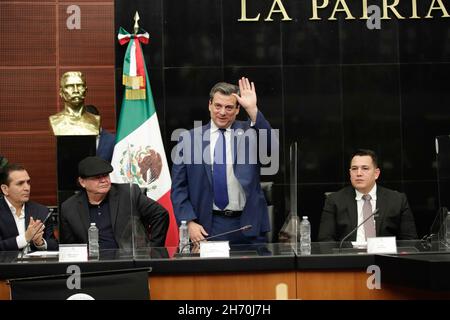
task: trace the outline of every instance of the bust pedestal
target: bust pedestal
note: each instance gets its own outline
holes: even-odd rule
[[[57,142],[56,154],[57,156],[57,187],[58,207],[68,198],[81,188],[77,185],[78,172],[78,163],[87,156],[96,156],[96,135],[87,135],[85,136],[56,136]]]

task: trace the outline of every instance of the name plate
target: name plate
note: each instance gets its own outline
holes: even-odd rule
[[[83,262],[88,261],[88,257],[87,244],[60,244],[59,247],[59,262]]]
[[[229,241],[208,241],[206,242],[200,242],[200,257],[229,257],[230,255],[229,250],[230,252]]]
[[[368,238],[367,241],[367,253],[372,254],[385,253],[389,254],[393,254],[397,253],[396,238],[397,237],[375,237],[373,238]]]

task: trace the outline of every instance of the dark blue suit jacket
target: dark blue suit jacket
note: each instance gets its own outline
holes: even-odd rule
[[[115,143],[116,136],[106,130],[102,129],[100,133],[99,144],[97,150],[96,155],[103,159],[108,161],[111,162],[113,154]]]
[[[12,213],[2,195],[0,197],[0,251],[15,251],[19,250],[17,245],[16,238],[19,234],[16,224],[12,215]],[[44,221],[48,213],[48,208],[40,204],[30,201],[25,204],[25,226],[28,227],[29,221],[31,215],[36,221],[37,219]],[[51,218],[47,220],[45,227],[44,238],[47,243],[47,250],[58,250],[58,245],[53,233],[53,223]],[[36,249],[31,241],[31,246],[32,250],[36,250]]]
[[[172,168],[172,184],[171,197],[176,218],[179,224],[182,219],[187,221],[196,220],[209,234],[211,230],[213,203],[212,165],[203,161],[203,153],[207,154],[205,158],[210,163],[210,140],[209,131],[211,124],[206,125],[183,133],[177,146],[177,155]],[[267,129],[269,134],[269,143],[271,134],[271,126],[259,111],[255,125],[250,128],[250,121],[236,121],[231,125],[233,146],[232,150],[234,161],[233,168],[234,174],[245,192],[246,202],[240,221],[241,226],[251,224],[253,228],[243,233],[247,236],[259,236],[263,233],[270,231],[267,203],[260,185],[260,173],[261,165],[258,158],[258,147],[257,142],[258,130]],[[270,142],[267,147],[271,150]]]

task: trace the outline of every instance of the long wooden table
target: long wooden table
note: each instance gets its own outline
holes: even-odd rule
[[[159,257],[154,258],[142,256],[135,259],[118,261],[110,260],[93,263],[88,262],[83,265],[88,270],[99,270],[135,267],[136,268],[147,267],[152,268],[148,281],[151,299],[158,300],[251,300],[296,299],[306,300],[325,299],[450,299],[450,287],[434,288],[432,282],[420,281],[418,287],[411,277],[425,277],[440,276],[435,272],[448,270],[447,259],[450,264],[450,253],[438,256],[430,255],[413,255],[406,259],[402,256],[396,257],[388,257],[367,255],[327,254],[322,250],[310,256],[301,256],[284,248],[271,248],[265,253],[251,254],[248,250],[242,255],[237,254],[229,258],[211,259],[201,259],[197,257]],[[13,262],[0,265],[0,299],[10,299],[10,289],[1,270],[13,270],[19,267],[23,269],[16,272],[26,276],[32,270],[32,275],[43,274],[61,274],[65,267],[58,264],[43,263],[39,269],[39,262],[18,265]],[[381,270],[381,289],[370,289],[367,283],[372,274],[366,272],[367,266],[378,264]],[[439,263],[436,270],[430,267],[432,274],[418,273],[414,268],[424,269],[423,263]],[[403,263],[401,271],[397,271],[389,264],[395,263],[397,258]],[[439,283],[444,283],[448,277],[445,271],[444,280],[441,276]],[[399,279],[399,284],[392,280],[393,276]],[[413,274],[408,278],[408,270],[412,270]],[[384,273],[387,279],[382,279]],[[417,260],[421,263],[416,265]]]

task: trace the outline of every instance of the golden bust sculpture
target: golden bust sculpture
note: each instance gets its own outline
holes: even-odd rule
[[[64,110],[49,117],[50,125],[55,136],[78,135],[99,135],[100,117],[85,111],[84,102],[87,90],[84,74],[78,71],[71,71],[63,74],[60,81],[60,95],[64,101]]]

